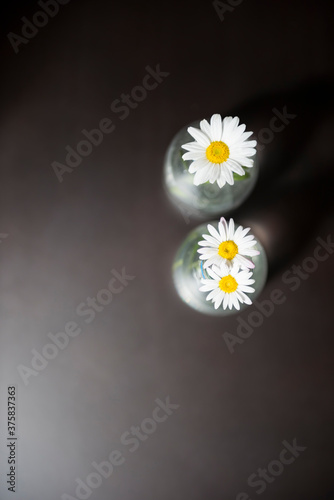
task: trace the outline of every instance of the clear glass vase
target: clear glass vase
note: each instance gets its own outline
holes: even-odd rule
[[[204,314],[220,316],[225,316],[242,312],[249,306],[245,304],[240,304],[240,311],[233,308],[224,310],[222,306],[216,309],[211,301],[205,300],[208,293],[199,291],[201,284],[201,278],[210,278],[203,266],[203,261],[199,259],[199,253],[196,251],[200,248],[198,242],[203,239],[202,234],[208,234],[207,223],[200,225],[190,232],[179,248],[174,259],[172,269],[174,285],[181,299],[192,308]],[[266,282],[268,268],[266,255],[264,249],[257,240],[257,244],[252,249],[258,250],[260,254],[251,258],[255,265],[252,278],[256,281],[252,286],[256,291],[247,295],[254,302],[261,292]],[[208,222],[218,230],[218,221]],[[239,224],[235,224],[236,230]]]
[[[257,180],[259,171],[257,155],[253,156],[254,164],[252,168],[246,169],[246,175],[235,181],[232,186],[226,183],[221,189],[216,182],[212,184],[208,182],[195,187],[193,182],[194,174],[190,174],[187,170],[192,161],[186,161],[181,158],[186,151],[180,147],[186,143],[194,141],[187,130],[189,126],[199,128],[200,120],[186,126],[179,131],[172,140],[167,150],[164,161],[164,184],[165,190],[169,198],[175,206],[189,215],[198,218],[204,218],[216,215],[227,214],[242,204],[250,194],[254,187]]]

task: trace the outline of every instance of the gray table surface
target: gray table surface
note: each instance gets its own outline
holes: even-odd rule
[[[1,474],[0,499],[48,500],[73,498],[147,500],[288,499],[319,500],[333,498],[332,462],[333,292],[334,255],[330,246],[314,270],[291,282],[294,266],[309,265],[320,238],[325,241],[333,235],[333,210],[332,29],[328,1],[229,2],[221,20],[212,2],[177,2],[147,3],[75,0],[59,6],[59,11],[25,41],[7,36],[9,32],[22,36],[22,25],[42,9],[36,2],[16,3],[2,17],[2,99],[0,127],[1,334],[0,339]],[[214,113],[238,115],[262,140],[276,110],[284,111],[297,116],[260,151],[261,175],[251,198],[232,215],[241,223],[250,225],[267,250],[271,274],[259,300],[268,300],[277,288],[286,299],[230,353],[223,333],[236,334],[240,317],[247,321],[249,312],[220,319],[198,314],[180,301],[172,285],[171,263],[178,246],[199,220],[170,206],[162,188],[162,167],[165,151],[174,134],[186,124]],[[75,147],[84,137],[82,131],[96,128],[104,117],[111,120],[114,128],[72,171],[65,172],[60,183],[51,164],[56,161],[65,164],[66,146]],[[7,385],[17,387],[17,445],[16,495],[7,490]],[[122,268],[134,278],[118,288],[110,304],[87,316],[78,316],[77,307],[89,297],[94,298]],[[138,105],[123,112],[115,112],[116,100],[129,93],[158,65],[164,76]],[[67,328],[73,335],[65,348],[49,351],[51,359],[33,370],[32,357],[51,342],[50,336]],[[304,449],[282,470],[274,461],[293,440]],[[93,464],[115,459],[112,475],[103,479]],[[275,474],[254,486],[255,477],[268,466]],[[149,431],[129,443],[128,438],[138,425]],[[173,409],[162,409],[169,399]],[[152,425],[152,415],[162,420]],[[43,16],[34,18],[43,25]]]

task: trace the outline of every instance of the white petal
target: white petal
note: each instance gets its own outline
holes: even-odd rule
[[[188,130],[189,134],[202,146],[206,148],[210,145],[210,141],[206,134],[205,134],[200,130],[193,127],[189,127]]]
[[[245,266],[246,268],[253,269],[255,266],[252,261],[247,259],[241,255],[239,253],[235,258],[238,263],[242,266]]]
[[[214,290],[213,290],[207,295],[206,300],[214,300],[221,292],[220,288],[216,286]]]
[[[222,120],[220,115],[218,114],[214,114],[211,118],[210,122],[211,126],[211,140],[214,141],[221,141],[222,139]]]
[[[192,151],[185,153],[182,155],[182,159],[185,160],[196,160],[201,158],[205,158],[205,154],[201,151],[193,152],[195,151]]]
[[[223,300],[223,308],[226,309],[229,303],[229,295],[226,293]]]
[[[248,269],[244,270],[241,270],[238,274],[236,278],[238,282],[238,283],[245,284],[249,284],[250,282],[251,281],[253,282],[254,280],[250,280],[250,279],[253,274],[251,273],[253,272]]]
[[[218,232],[212,225],[208,224],[207,228],[211,235],[219,241],[220,241],[220,236]]]
[[[245,255],[249,256],[250,257],[255,256],[260,254],[260,252],[256,250],[250,249],[246,249],[241,252]]]
[[[243,228],[241,233],[240,236],[241,237],[243,238],[250,230],[252,228],[247,227],[249,228]]]
[[[202,120],[200,123],[200,127],[203,132],[208,136],[211,141],[212,141],[211,134],[211,128],[207,120]]]
[[[222,217],[220,220],[218,225],[219,231],[221,238],[222,241],[226,241],[227,239],[227,226],[225,218]]]
[[[253,242],[257,243],[256,242],[255,238],[254,240],[254,235],[250,234],[251,235],[245,236],[243,237],[242,240],[243,243],[248,243],[246,244]]]
[[[220,306],[224,298],[224,296],[225,294],[220,290],[221,293],[217,296],[214,306],[216,310],[219,306]]]
[[[240,248],[245,249],[243,250],[248,250],[252,249],[253,246],[257,244],[257,241],[255,240],[245,241],[241,240],[239,244]]]
[[[233,175],[231,171],[225,161],[225,163],[221,164],[223,165],[223,170],[226,181],[228,184],[232,185],[234,184],[234,180]]]
[[[254,160],[245,156],[240,155],[236,155],[231,152],[229,160],[233,160],[237,162],[242,166],[245,167],[252,168],[254,164]]]
[[[222,277],[227,275],[230,274],[231,268],[230,261],[229,261],[225,259],[221,258],[220,269],[220,273]]]
[[[242,226],[238,226],[238,227],[235,231],[234,235],[234,239],[238,246],[239,246],[239,245],[242,240],[243,239],[239,238],[241,231],[242,233],[243,228]]]
[[[247,157],[252,156],[253,156],[256,154],[256,150],[253,148],[244,147],[244,148],[239,146],[239,147],[234,150],[233,148],[233,152],[235,151],[236,154],[241,154]]]
[[[230,147],[235,149],[240,148],[240,149],[247,148],[255,148],[257,144],[258,143],[254,140],[246,140],[245,137],[248,134],[244,134],[240,137],[237,136],[237,131],[230,133],[229,141]]]
[[[211,256],[217,254],[217,249],[215,248],[205,247],[207,248],[201,248],[196,251],[201,254],[205,254]]]
[[[239,119],[240,118],[236,117],[233,118],[229,116],[230,117],[225,117],[223,121],[223,128],[222,141],[227,143],[228,144],[232,133],[234,132],[239,123]]]
[[[257,244],[257,241],[253,240],[251,241],[245,241],[247,242],[241,241],[238,246],[241,249],[239,250],[248,251],[253,251],[257,252],[257,250],[251,248]],[[242,253],[244,252],[239,252]]]
[[[253,293],[255,290],[254,288],[246,285],[240,285],[239,287],[240,291],[249,293]]]
[[[203,238],[208,241],[214,243],[217,247],[217,249],[220,243],[220,237],[219,239],[215,238],[210,235],[206,234],[202,235]]]
[[[213,167],[211,175],[211,179],[212,183],[216,181],[217,181],[218,178],[220,174],[220,170],[219,165],[215,164],[213,164]]]
[[[222,136],[222,140],[224,140],[224,137],[229,134],[230,126],[231,120],[232,122],[232,118],[231,116],[227,116],[223,119],[222,124],[223,132]]]
[[[209,183],[213,183],[215,181],[215,177],[216,165],[214,164],[210,164],[210,166],[208,168],[208,176],[207,180],[211,182]]]
[[[241,143],[242,147],[253,148],[255,148],[257,145],[257,141],[255,140],[251,140],[249,141],[245,141]]]
[[[244,124],[240,125],[239,125],[236,130],[232,133],[229,140],[232,145],[238,141],[241,141],[241,139],[246,128],[246,125]]]
[[[246,302],[247,298],[247,297],[243,292],[238,289],[239,290],[235,290],[237,291],[235,292],[240,302],[242,303]]]
[[[211,279],[201,278],[201,282],[203,285],[212,284],[214,281]]]
[[[243,280],[239,277],[238,276],[237,280],[240,288],[243,289],[242,287],[245,286],[249,286],[253,284],[254,284],[255,280],[251,279],[247,279]]]
[[[218,226],[219,228],[222,227],[222,230],[220,231],[221,239],[222,241],[226,241],[228,238],[227,239],[228,231],[228,225],[226,220],[225,217],[221,217]]]
[[[196,169],[197,170],[208,167],[210,166],[210,162],[205,158],[207,157],[201,157],[203,158],[196,159],[193,164]]]
[[[207,168],[201,168],[201,169],[197,171],[194,177],[194,181],[193,181],[195,185],[199,185],[204,183],[207,182],[207,178],[208,174]]]
[[[220,170],[219,177],[217,179],[217,183],[220,188],[225,187],[223,186],[227,183],[226,182],[225,176],[222,170]]]
[[[234,238],[234,229],[235,227],[233,218],[230,218],[228,230],[227,235],[227,239],[229,240],[233,240]]]
[[[240,307],[237,295],[235,293],[231,293],[231,300],[233,304],[234,307],[238,310],[240,310]]]
[[[209,257],[204,264],[204,268],[206,269],[213,266],[213,265],[218,266],[220,265],[222,259],[217,253],[216,255]]]
[[[219,275],[219,279],[223,277],[224,275],[224,273],[223,275],[219,266],[212,266],[212,268],[213,272],[217,274],[218,277]]]
[[[213,280],[206,280],[211,282],[210,283],[204,284],[198,289],[201,291],[209,291],[213,290],[217,288],[217,285],[215,281]]]
[[[253,132],[251,131],[247,131],[249,132],[245,132],[241,135],[240,140],[241,141],[246,141],[252,134],[253,136]]]
[[[240,267],[237,262],[236,262],[234,258],[232,261],[226,261],[230,263],[228,267],[229,269],[229,274],[230,274],[237,279],[237,280],[239,284],[239,275]]]
[[[193,162],[189,165],[188,171],[190,174],[194,174],[197,170],[195,161]]]
[[[234,130],[238,127],[239,123],[239,117],[233,117],[231,121],[231,126],[232,130]]]
[[[217,248],[218,246],[217,242],[215,240],[214,244],[213,242],[210,242],[206,240],[203,241],[203,240],[199,242],[198,241],[198,245],[205,247],[210,247]]]
[[[217,281],[221,280],[220,279],[220,276],[217,274],[213,268],[208,268],[207,273],[208,271],[208,273],[211,277],[213,279]]]
[[[234,172],[242,176],[246,173],[240,164],[240,163],[230,158],[226,161],[226,162],[229,168]]]
[[[187,143],[181,146],[184,149],[188,151],[189,151],[197,152],[202,151],[204,155],[205,153],[205,148],[197,143],[198,142],[189,142],[191,143]]]

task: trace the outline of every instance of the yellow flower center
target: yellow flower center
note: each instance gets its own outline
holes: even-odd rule
[[[229,240],[222,242],[219,246],[218,250],[218,254],[223,258],[225,259],[232,260],[238,252],[238,247],[235,242],[231,240]]]
[[[210,144],[206,150],[206,156],[208,160],[212,163],[217,163],[217,164],[225,162],[229,157],[230,153],[229,147],[224,142],[220,141],[215,141]]]
[[[222,291],[226,293],[231,293],[238,289],[238,284],[234,277],[230,275],[228,275],[224,277],[219,281],[219,287]]]

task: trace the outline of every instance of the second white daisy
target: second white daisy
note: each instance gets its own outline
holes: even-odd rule
[[[244,303],[248,305],[252,304],[251,300],[245,293],[253,293],[255,290],[251,285],[256,281],[251,278],[252,274],[249,270],[240,270],[236,267],[230,270],[227,268],[219,268],[214,266],[206,270],[212,279],[201,279],[202,285],[198,290],[205,292],[210,291],[205,300],[211,300],[214,304],[214,308],[216,309],[222,304],[224,309],[233,307],[240,311],[240,303]]]
[[[244,228],[240,226],[235,230],[234,220],[230,218],[229,225],[223,216],[219,221],[218,228],[219,232],[209,223],[207,227],[210,234],[203,234],[203,240],[198,243],[202,248],[198,249],[201,261],[205,259],[204,268],[214,265],[219,266],[225,265],[230,268],[235,265],[245,268],[255,268],[254,264],[251,260],[246,258],[259,255],[259,251],[252,248],[257,242],[252,235],[247,235],[251,228]]]
[[[211,118],[210,125],[207,120],[200,121],[200,129],[189,127],[188,132],[196,141],[182,145],[182,148],[188,151],[181,157],[185,160],[193,160],[188,169],[191,174],[195,173],[194,180],[194,185],[199,185],[208,181],[212,183],[216,182],[222,188],[226,183],[233,185],[234,183],[233,172],[241,176],[245,175],[245,171],[243,167],[253,167],[253,161],[250,157],[254,156],[256,152],[255,147],[258,141],[254,140],[246,140],[251,136],[253,132],[245,132],[246,126],[243,124],[239,125],[239,117],[225,117],[223,121],[220,114],[214,114]]]

